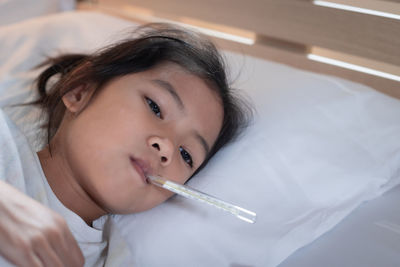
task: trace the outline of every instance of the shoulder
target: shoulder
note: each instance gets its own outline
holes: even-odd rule
[[[7,153],[7,154],[12,150],[16,149],[15,144],[15,134],[20,135],[19,131],[15,125],[4,112],[1,108],[0,110],[0,145],[1,149],[0,154],[4,154]]]
[[[17,188],[22,192],[26,191],[24,179],[24,172],[27,164],[26,159],[27,156],[32,153],[29,145],[25,137],[14,123],[1,108],[0,111],[0,179],[12,185]]]
[[[0,147],[2,148],[0,152],[1,154],[13,152],[16,153],[18,152],[18,148],[17,144],[22,140],[22,142],[25,138],[11,119],[7,116],[5,112],[0,108]]]

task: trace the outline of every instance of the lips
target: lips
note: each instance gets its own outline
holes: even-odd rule
[[[130,161],[132,165],[141,178],[144,183],[148,184],[146,174],[150,172],[150,170],[149,166],[145,161],[131,157],[130,156]]]

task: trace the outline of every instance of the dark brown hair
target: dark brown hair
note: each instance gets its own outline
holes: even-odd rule
[[[112,45],[92,54],[67,54],[50,59],[41,65],[50,65],[38,76],[37,85],[40,97],[35,103],[41,106],[47,115],[47,142],[49,143],[57,130],[65,113],[65,107],[61,98],[69,91],[83,84],[93,85],[98,92],[106,83],[117,77],[148,70],[163,62],[172,62],[178,64],[190,73],[203,79],[220,98],[223,106],[224,115],[222,128],[217,139],[205,161],[196,171],[196,174],[220,148],[235,138],[248,121],[251,111],[245,103],[234,94],[228,83],[223,59],[212,42],[200,34],[182,28],[171,24],[153,23],[138,28],[134,33],[134,37]],[[59,79],[50,86],[49,79],[59,74]]]

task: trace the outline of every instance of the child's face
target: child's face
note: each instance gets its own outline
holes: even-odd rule
[[[121,77],[110,82],[90,99],[90,90],[83,91],[79,88],[62,97],[68,112],[63,121],[63,128],[64,156],[75,178],[92,199],[108,212],[115,213],[127,213],[143,211],[153,207],[168,199],[172,193],[145,182],[144,174],[158,175],[183,184],[202,163],[206,156],[207,150],[211,148],[216,140],[222,125],[223,111],[219,97],[199,78],[186,72],[180,66],[170,63],[164,63],[151,70]],[[84,107],[85,100],[89,100],[88,106]]]

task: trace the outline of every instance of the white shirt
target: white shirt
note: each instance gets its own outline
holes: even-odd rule
[[[55,195],[49,185],[41,167],[37,154],[31,148],[25,136],[21,133],[13,122],[8,118],[4,112],[0,108],[0,179],[10,184],[29,196],[54,210],[64,217],[71,231],[79,245],[85,258],[85,266],[105,266],[107,250],[107,237],[103,236],[103,228],[106,226],[109,216],[104,216],[93,222],[93,227],[88,226],[79,216],[64,206]],[[0,266],[11,266],[11,264],[7,263],[0,255]],[[110,233],[110,230],[105,231]]]

